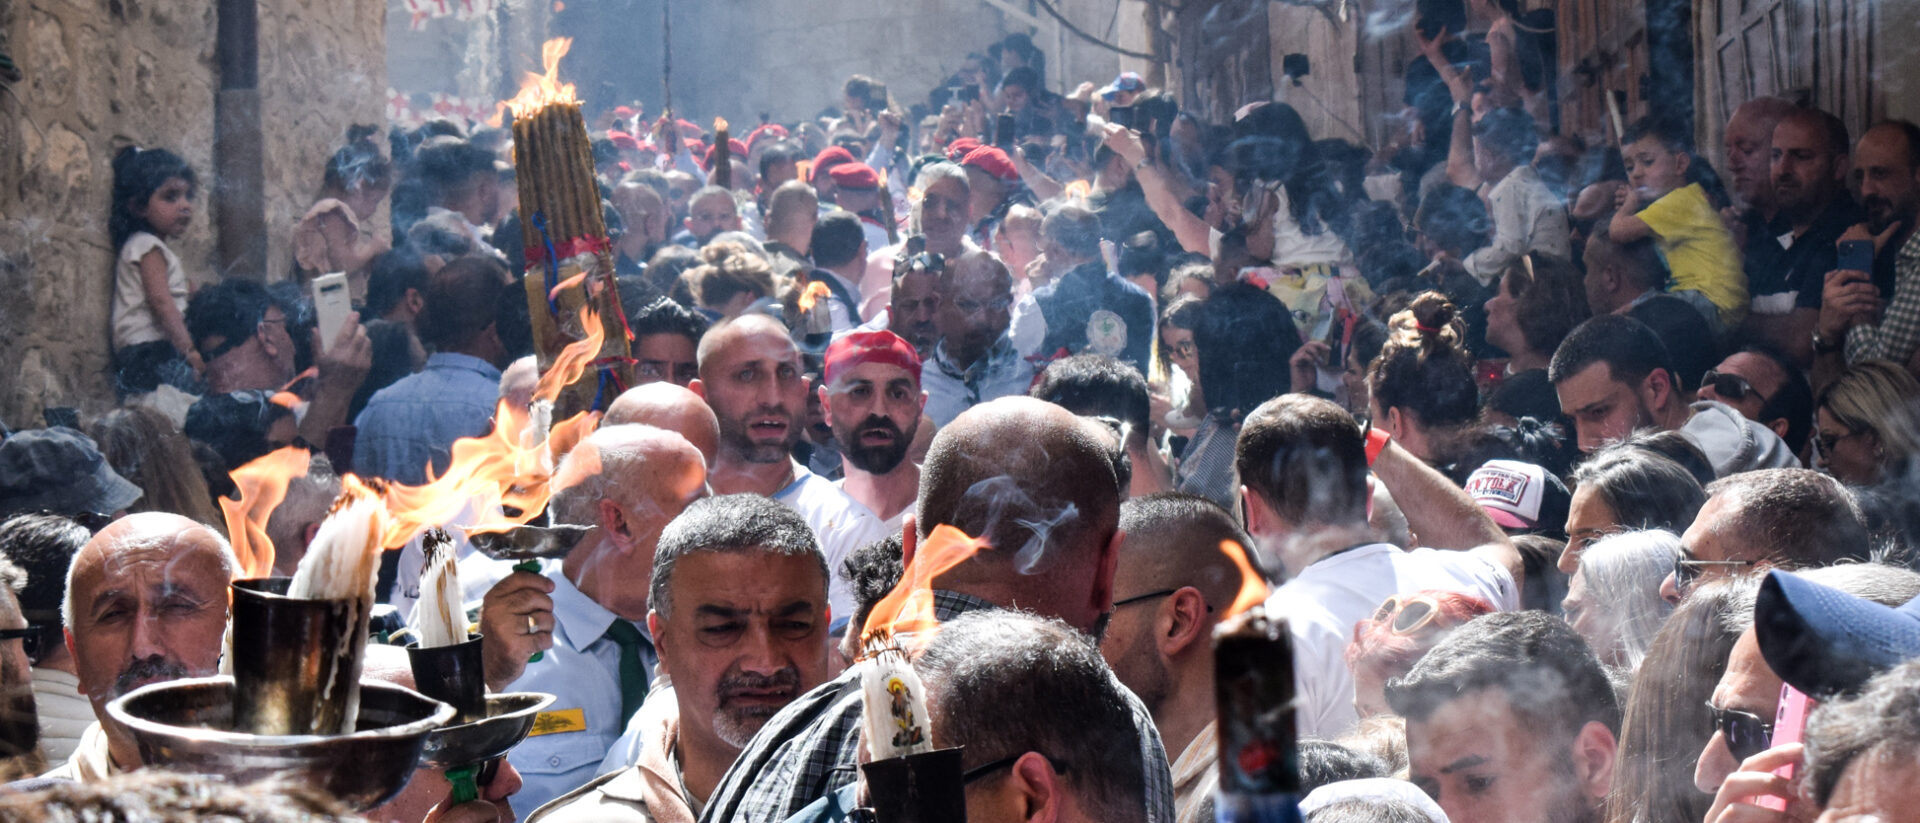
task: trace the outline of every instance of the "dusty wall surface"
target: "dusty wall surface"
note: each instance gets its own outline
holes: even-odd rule
[[[213,227],[218,204],[210,201],[216,69],[214,4],[203,0],[0,0],[0,47],[18,63],[26,77],[0,96],[0,295],[0,418],[15,426],[37,425],[43,406],[77,406],[90,413],[112,406],[108,325],[112,250],[106,229],[114,152],[126,145],[167,147],[181,154],[201,176],[195,220],[186,235],[170,243],[195,285],[216,280]],[[260,19],[261,78],[266,154],[265,187],[270,228],[270,275],[283,276],[289,257],[287,231],[311,198],[324,163],[350,122],[380,122],[384,69],[384,3],[377,0],[262,0]]]

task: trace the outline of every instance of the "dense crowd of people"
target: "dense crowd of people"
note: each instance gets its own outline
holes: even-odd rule
[[[843,821],[862,803],[861,627],[945,526],[988,546],[930,579],[938,630],[916,653],[937,746],[963,746],[968,820],[1212,820],[1222,767],[1213,639],[1255,569],[1291,641],[1302,814],[1309,821],[1653,823],[1899,819],[1920,774],[1920,418],[1920,127],[1895,120],[1854,135],[1831,113],[1776,98],[1747,100],[1726,125],[1722,168],[1698,153],[1690,123],[1657,112],[1594,144],[1558,128],[1550,21],[1507,0],[1425,4],[1398,129],[1377,148],[1314,136],[1286,103],[1252,102],[1226,123],[1206,123],[1132,73],[1063,93],[1045,87],[1044,55],[1020,35],[973,55],[925,100],[904,105],[878,80],[855,75],[820,118],[759,126],[721,148],[694,123],[618,105],[595,113],[591,140],[636,384],[595,398],[599,421],[555,466],[545,523],[593,527],[573,552],[529,572],[462,547],[459,565],[493,690],[555,694],[538,732],[482,773],[479,801],[453,804],[446,779],[426,768],[371,820]],[[226,534],[237,469],[287,446],[314,452],[265,525],[279,575],[293,572],[349,474],[415,486],[447,472],[456,440],[487,435],[502,408],[526,412],[538,374],[525,249],[509,130],[439,121],[411,130],[351,129],[296,226],[287,280],[232,277],[196,287],[170,244],[193,220],[197,171],[165,148],[129,148],[114,160],[111,346],[119,407],[87,419],[52,408],[45,428],[0,429],[0,729],[11,767],[0,816],[88,821],[133,801],[189,819],[345,814],[297,786],[239,792],[140,773],[140,751],[103,707],[140,685],[217,672],[237,561]],[[426,559],[417,542],[387,555],[377,586],[390,629],[410,622]],[[342,272],[356,313],[323,335],[309,285]],[[366,676],[411,685],[404,657],[375,644]],[[1776,712],[1813,701],[1804,729]]]

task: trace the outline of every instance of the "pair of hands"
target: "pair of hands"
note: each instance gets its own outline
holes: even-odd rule
[[[1822,287],[1822,300],[1817,328],[1823,338],[1837,338],[1855,326],[1877,323],[1884,306],[1884,302],[1868,271],[1838,270],[1826,273]],[[1872,235],[1864,224],[1851,227],[1840,237],[1839,242],[1862,240],[1872,241],[1877,256],[1898,230],[1898,226],[1891,226],[1878,235]]]

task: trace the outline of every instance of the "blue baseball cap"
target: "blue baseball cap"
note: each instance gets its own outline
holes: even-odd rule
[[[1147,86],[1144,80],[1138,73],[1129,71],[1118,74],[1112,83],[1101,89],[1099,93],[1106,99],[1113,100],[1122,92],[1140,93],[1146,90]]]
[[[1920,655],[1920,597],[1897,608],[1885,606],[1779,570],[1769,572],[1762,582],[1755,604],[1755,630],[1759,646],[1767,665],[1789,685],[1819,700],[1858,693],[1874,675]]]

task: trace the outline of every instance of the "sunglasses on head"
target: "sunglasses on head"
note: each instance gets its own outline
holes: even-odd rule
[[[896,261],[895,272],[896,276],[912,272],[921,272],[937,275],[944,272],[946,263],[944,256],[938,253],[930,252],[921,252],[907,257],[903,257]]]
[[[1748,380],[1738,375],[1722,373],[1710,369],[1704,373],[1700,383],[1702,387],[1711,386],[1715,394],[1722,398],[1735,401],[1744,400],[1749,394],[1758,397],[1758,393]]]
[[[1770,748],[1773,725],[1752,713],[1730,709],[1717,708],[1710,701],[1705,705],[1713,719],[1715,729],[1722,734],[1730,752],[1736,760],[1743,761]]]
[[[1754,560],[1698,560],[1683,554],[1676,557],[1673,572],[1676,590],[1682,596],[1688,594],[1692,585],[1696,582],[1705,568],[1712,566],[1737,567],[1749,567],[1755,565]]]
[[[1373,623],[1386,624],[1394,634],[1405,635],[1414,633],[1430,625],[1438,616],[1440,609],[1438,601],[1425,595],[1404,596],[1396,595],[1385,600],[1373,615]]]

